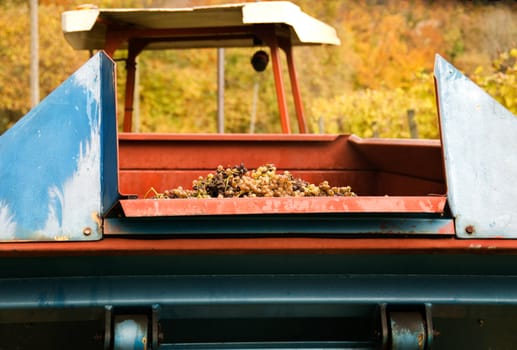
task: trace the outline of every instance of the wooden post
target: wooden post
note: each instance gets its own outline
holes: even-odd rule
[[[408,126],[409,124],[410,137],[415,139],[419,137],[418,134],[418,128],[414,118],[415,116],[415,110],[413,109],[409,109],[407,110]]]

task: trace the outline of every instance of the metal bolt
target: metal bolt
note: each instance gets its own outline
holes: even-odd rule
[[[478,323],[479,327],[483,327],[485,325],[485,321],[482,319],[478,319]]]
[[[469,225],[465,227],[465,230],[467,234],[473,234],[475,230],[474,231],[474,227],[473,225]]]
[[[87,236],[91,235],[92,231],[93,230],[89,227],[87,227],[83,229],[83,233],[86,237]]]
[[[418,344],[418,346],[419,350],[421,347],[423,350],[424,340],[424,334],[420,333],[421,334],[418,334],[417,338]]]

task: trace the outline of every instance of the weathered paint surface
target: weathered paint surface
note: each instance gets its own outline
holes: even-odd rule
[[[148,335],[147,328],[147,317],[142,315],[120,315],[115,317],[114,328],[113,350],[124,350],[128,349],[137,350],[146,350],[148,342],[147,335]]]
[[[517,238],[517,188],[514,183],[517,176],[517,118],[510,112],[441,57],[437,55],[435,63],[435,72],[445,166],[450,208],[455,218],[457,235],[463,238]]]
[[[0,240],[92,240],[101,238],[99,219],[108,204],[115,197],[117,186],[102,184],[104,175],[109,182],[116,178],[116,165],[103,165],[106,153],[104,145],[111,138],[111,148],[116,147],[116,134],[110,137],[114,122],[114,101],[113,62],[102,54],[98,54],[74,74],[8,131],[0,137],[0,177],[2,181],[0,188]],[[105,187],[110,194],[103,197]]]
[[[390,314],[390,328],[392,332],[391,339],[391,349],[395,350],[414,349],[426,349],[426,341],[427,337],[424,322],[420,315],[415,312],[394,312]]]
[[[241,198],[174,199],[166,200],[145,199],[139,200],[122,200],[121,203],[126,217],[182,216],[199,215],[273,214],[302,213],[443,213],[446,200],[445,196],[397,197],[384,196],[366,197],[358,197],[275,197]]]

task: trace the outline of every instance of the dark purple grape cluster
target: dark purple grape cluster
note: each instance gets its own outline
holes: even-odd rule
[[[214,173],[210,173],[205,177],[200,176],[199,178],[193,181],[192,189],[184,189],[180,187],[164,191],[163,193],[155,193],[155,198],[223,198],[246,197],[304,197],[327,196],[355,196],[350,187],[351,186],[339,187],[333,187],[326,181],[316,185],[295,177],[288,171],[281,173],[277,173],[276,167],[272,164],[267,164],[250,171],[241,163],[237,166],[224,168],[223,166],[219,165]]]

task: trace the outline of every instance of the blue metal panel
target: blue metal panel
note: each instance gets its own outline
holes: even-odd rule
[[[438,100],[449,202],[455,221],[457,235],[463,238],[498,237],[517,238],[517,188],[514,183],[517,177],[517,120],[515,116],[441,57],[436,55],[435,72]]]
[[[0,177],[2,181],[0,188],[0,241],[26,240],[94,240],[101,239],[100,216],[113,205],[118,196],[114,75],[114,64],[104,53],[99,53],[75,73],[9,130],[0,137]]]

